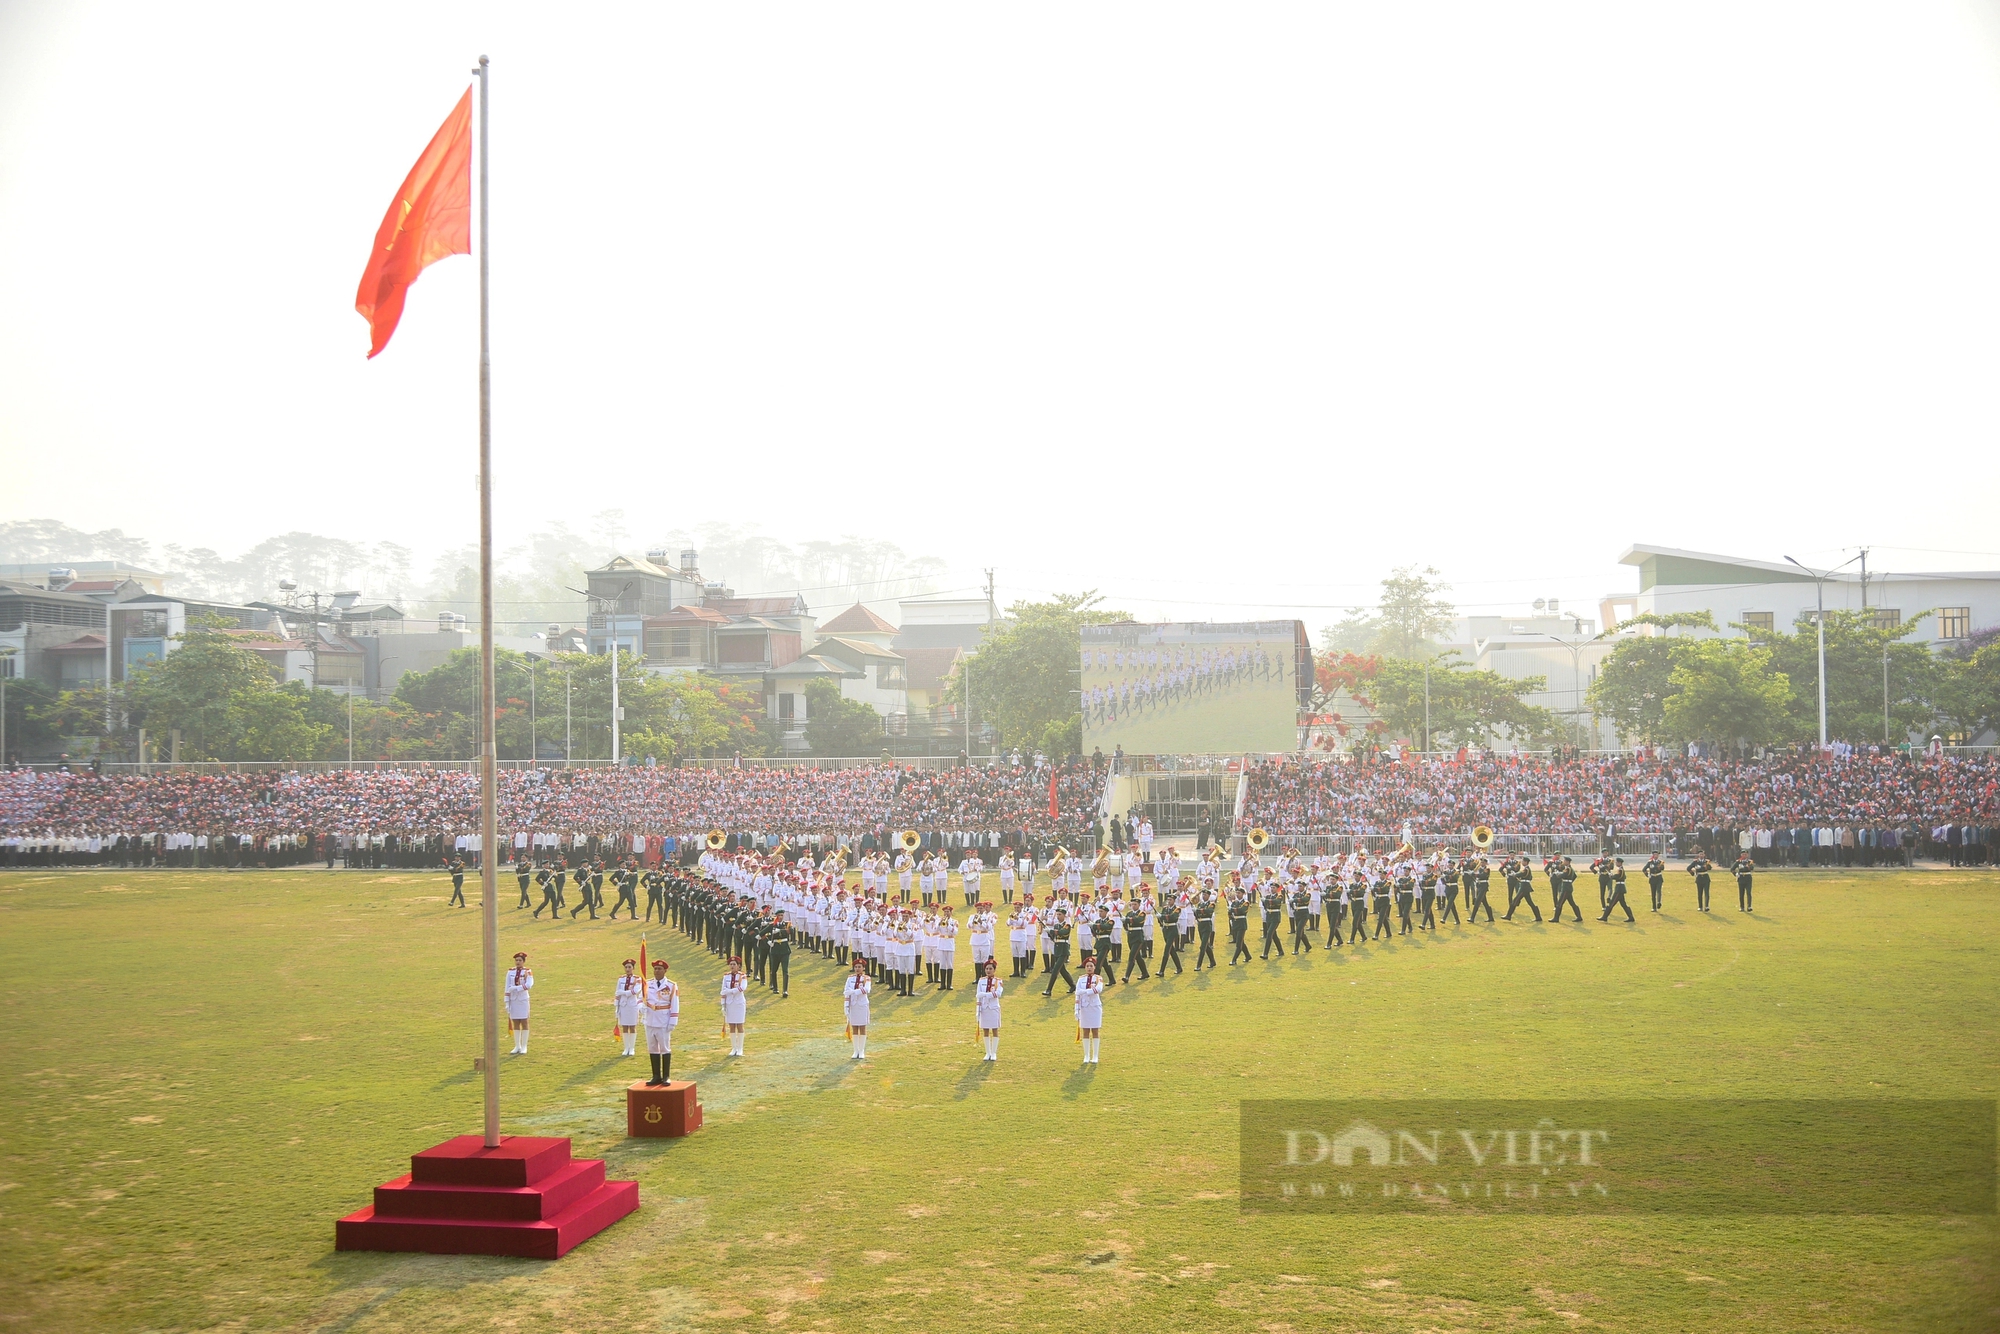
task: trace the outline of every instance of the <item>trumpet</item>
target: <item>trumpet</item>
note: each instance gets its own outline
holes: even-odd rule
[[[905,830],[898,836],[898,843],[905,852],[914,852],[921,846],[921,836],[916,830]]]
[[[1474,827],[1470,832],[1471,841],[1474,846],[1482,851],[1492,846],[1495,838],[1495,834],[1492,828],[1483,824]]]
[[[706,836],[706,846],[711,850],[720,850],[725,846],[727,839],[726,833],[720,829],[711,829]]]
[[[1270,843],[1270,834],[1261,827],[1255,827],[1247,833],[1246,844],[1252,852],[1261,852]]]

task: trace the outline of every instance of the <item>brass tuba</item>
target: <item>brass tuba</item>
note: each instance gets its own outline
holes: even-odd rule
[[[1494,830],[1487,825],[1481,824],[1474,827],[1470,832],[1471,841],[1474,847],[1482,851],[1491,847],[1495,838]]]
[[[721,850],[727,842],[727,834],[720,829],[711,829],[706,836],[706,846],[711,850]]]
[[[1251,852],[1260,852],[1266,848],[1270,842],[1270,834],[1261,827],[1255,827],[1247,834],[1246,843]]]
[[[905,830],[898,836],[898,843],[905,852],[914,852],[921,846],[921,836],[916,830]]]

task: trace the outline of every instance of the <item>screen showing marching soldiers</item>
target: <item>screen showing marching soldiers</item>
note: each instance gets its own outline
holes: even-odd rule
[[[1136,753],[1208,752],[1240,745],[1272,750],[1290,749],[1296,741],[1300,699],[1302,623],[1292,621],[1228,623],[1115,624],[1086,626],[1081,633],[1080,670],[1083,728],[1086,746]]]

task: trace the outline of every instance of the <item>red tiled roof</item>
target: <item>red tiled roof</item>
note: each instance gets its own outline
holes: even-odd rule
[[[822,633],[836,635],[859,632],[896,633],[896,627],[859,602],[819,628]]]

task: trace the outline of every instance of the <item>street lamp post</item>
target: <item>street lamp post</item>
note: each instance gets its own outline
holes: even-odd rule
[[[1823,586],[1824,579],[1859,557],[1859,556],[1821,573],[1816,573],[1787,554],[1786,559],[1813,578],[1816,588],[1817,669],[1818,681],[1818,745],[1824,751],[1828,741]]]
[[[1578,726],[1581,716],[1581,687],[1580,652],[1586,641],[1571,642],[1546,632],[1533,632],[1543,637],[1549,638],[1571,652],[1573,667],[1572,743],[1578,740]]]

